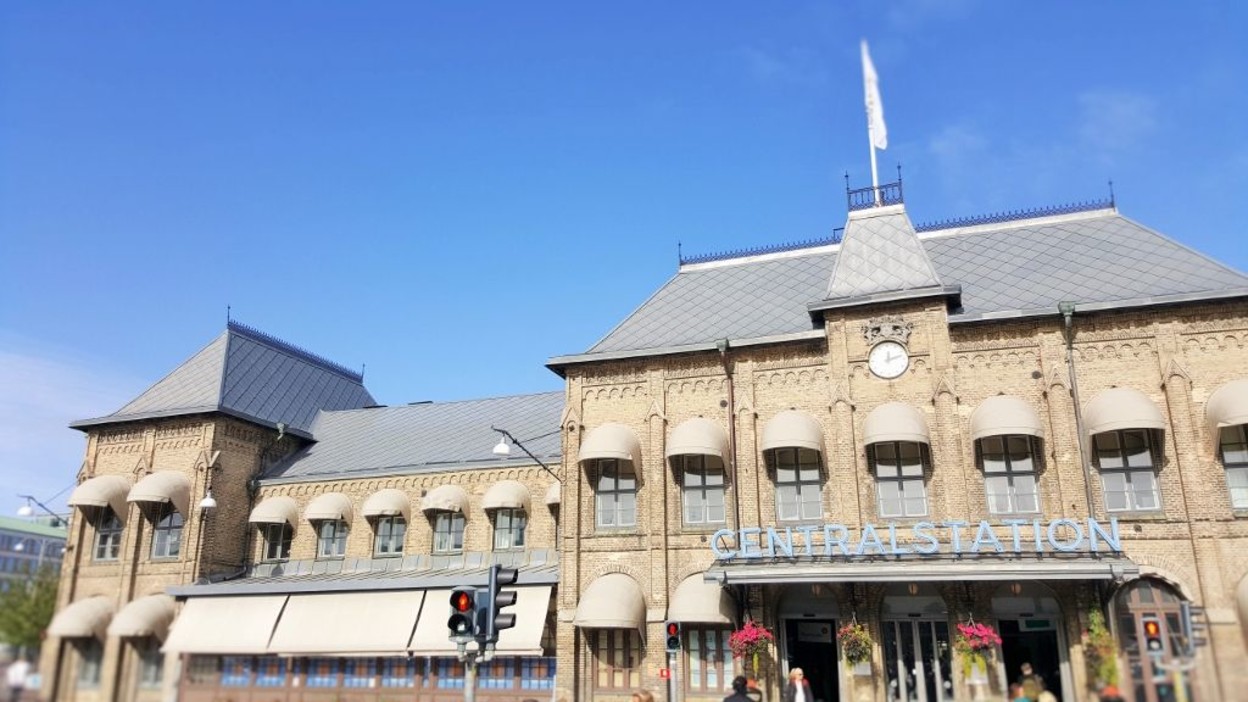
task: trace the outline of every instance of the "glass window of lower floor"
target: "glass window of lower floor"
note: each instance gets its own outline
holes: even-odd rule
[[[625,690],[640,687],[640,670],[641,644],[639,632],[629,629],[600,629],[592,632],[595,669],[594,682],[595,688],[607,690]]]
[[[351,689],[397,688],[459,690],[464,686],[464,665],[456,659],[423,657],[289,658],[274,656],[191,656],[185,667],[184,685],[196,688],[312,689],[328,692]],[[555,661],[554,657],[513,657],[503,656],[481,665],[478,672],[479,688],[499,691],[548,690],[554,689]]]
[[[685,689],[695,693],[715,693],[722,695],[731,691],[731,680],[737,674],[728,641],[730,628],[706,628],[688,627],[685,631],[685,643],[683,656]]]

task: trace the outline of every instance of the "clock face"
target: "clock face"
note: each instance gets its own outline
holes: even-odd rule
[[[872,373],[881,378],[888,379],[893,379],[902,375],[908,367],[909,359],[907,350],[902,344],[892,341],[883,341],[874,346],[869,352],[868,365]]]

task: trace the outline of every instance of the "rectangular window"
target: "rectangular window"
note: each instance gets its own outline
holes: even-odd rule
[[[216,686],[221,672],[222,658],[215,656],[191,655],[185,670],[185,677],[189,685],[198,686]]]
[[[525,657],[520,659],[521,667],[521,690],[552,690],[554,686],[556,662],[556,657]]]
[[[387,658],[383,660],[381,686],[387,688],[410,688],[415,687],[416,659],[400,658]]]
[[[158,507],[154,517],[155,521],[153,529],[151,555],[152,559],[175,559],[179,557],[184,521],[182,516],[170,503],[163,503]]]
[[[163,667],[164,659],[160,649],[160,641],[152,636],[136,641],[136,650],[139,660],[139,686],[146,688],[160,688],[163,678]]]
[[[1108,511],[1154,511],[1160,509],[1160,497],[1155,471],[1151,433],[1147,430],[1119,430],[1094,435],[1094,446],[1102,479],[1102,485]]]
[[[773,459],[775,470],[776,508],[778,521],[798,521],[817,520],[822,518],[822,469],[819,453],[810,449],[780,448],[773,451]]]
[[[993,514],[1035,513],[1039,511],[1037,486],[1035,470],[1036,459],[1035,444],[1030,436],[987,436],[979,442],[989,511]]]
[[[624,462],[624,466],[618,459],[603,459],[596,462],[598,475],[595,494],[596,524],[597,528],[611,528],[632,527],[636,526],[636,515],[637,481],[630,462]]]
[[[908,518],[927,516],[928,511],[924,475],[929,462],[926,445],[915,442],[886,442],[871,444],[870,451],[876,471],[878,508],[881,517]]]
[[[264,541],[264,561],[280,561],[289,559],[293,534],[293,530],[289,524],[284,522],[277,524],[264,524],[261,528]]]
[[[124,527],[122,522],[111,508],[103,507],[97,512],[95,522],[96,529],[93,559],[97,561],[111,561],[118,560],[120,551],[121,539]]]
[[[610,690],[625,690],[640,687],[640,636],[636,630],[626,629],[599,629],[594,632],[595,673],[594,684],[597,689]]]
[[[319,523],[318,528],[317,558],[340,558],[345,556],[347,536],[348,531],[346,522],[342,520],[324,520]]]
[[[285,687],[287,680],[287,667],[288,659],[275,656],[264,656],[257,658],[255,666],[255,686],[268,688]]]
[[[434,528],[433,550],[435,554],[462,554],[465,524],[464,514],[457,512],[448,512],[444,511],[436,513]]]
[[[515,659],[510,657],[505,657],[494,659],[479,666],[479,675],[478,682],[481,689],[505,690],[514,688],[515,676]]]
[[[525,532],[527,525],[527,514],[521,509],[512,509],[504,508],[495,511],[495,550],[502,550],[523,549],[525,545]]]
[[[375,538],[374,555],[380,557],[399,556],[403,555],[406,532],[406,522],[402,516],[383,516],[377,518],[375,522]]]
[[[79,688],[99,688],[101,677],[101,665],[103,654],[103,648],[101,642],[92,636],[91,638],[76,639],[75,643],[78,653],[77,683]]]
[[[376,660],[372,658],[348,658],[343,661],[343,687],[350,688],[373,688],[376,675]]]
[[[310,688],[318,688],[337,687],[339,683],[338,677],[339,675],[340,659],[334,658],[308,658],[305,663],[305,685]]]
[[[680,472],[682,483],[683,520],[686,525],[716,525],[725,523],[725,493],[724,472],[720,459],[701,455],[686,455],[674,457],[674,464]]]
[[[1248,425],[1237,425],[1221,428],[1220,443],[1223,463],[1226,473],[1232,509],[1248,509]]]
[[[722,694],[731,691],[731,680],[736,674],[734,663],[728,641],[730,630],[715,628],[687,628],[685,632],[685,664],[687,672],[685,676],[685,687],[689,692]]]
[[[464,664],[456,659],[448,658],[437,658],[436,663],[437,679],[436,688],[441,689],[463,689],[465,672]]]
[[[252,667],[253,661],[252,657],[226,656],[222,660],[221,687],[245,687],[251,685]]]

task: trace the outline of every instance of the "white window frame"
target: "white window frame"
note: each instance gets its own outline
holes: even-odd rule
[[[632,462],[615,459],[601,459],[595,462],[595,524],[597,529],[628,529],[635,528],[637,523],[638,481]]]
[[[345,520],[339,519],[318,520],[315,526],[317,535],[316,558],[321,559],[335,559],[345,557],[349,528]]]
[[[1248,510],[1248,425],[1235,425],[1222,428],[1220,434],[1219,453],[1226,476],[1231,507],[1236,510]]]
[[[160,503],[157,507],[154,515],[150,557],[154,560],[173,560],[181,557],[181,543],[184,530],[184,518],[171,503]]]
[[[687,526],[720,525],[726,523],[726,494],[725,473],[722,462],[714,457],[697,454],[675,456],[672,460],[681,478],[682,506],[682,523]],[[718,519],[711,517],[712,510],[719,509]]]
[[[526,546],[527,513],[521,508],[501,508],[494,511],[494,550],[521,550]]]
[[[870,444],[869,451],[872,470],[875,475],[877,499],[877,510],[881,518],[896,518],[905,519],[927,517],[931,511],[926,490],[926,477],[930,470],[930,453],[926,444],[920,442],[886,441]],[[908,449],[912,448],[918,453],[918,474],[913,473],[913,464],[904,463],[903,448]],[[900,512],[890,512],[885,509],[886,500],[899,500]],[[921,499],[922,511],[911,511],[910,502]],[[897,496],[886,495],[887,486],[896,486]],[[880,451],[884,447],[888,447],[888,451]],[[891,452],[891,457],[883,455]]]
[[[374,518],[374,544],[373,555],[380,558],[399,557],[404,554],[407,528],[407,521],[400,515],[385,515]]]
[[[1025,435],[997,435],[985,437],[978,442],[985,487],[985,495],[989,511],[993,515],[1036,514],[1040,512],[1039,480],[1037,467],[1040,457],[1036,438]],[[1033,508],[1024,508],[1021,504],[1020,494],[1027,495],[1025,491],[1019,491],[1019,483],[1030,481]],[[991,486],[993,478],[1004,479],[1006,484],[1004,492],[994,492]],[[1026,446],[1026,464],[1019,460],[1021,452],[1013,450],[1020,441]],[[1004,498],[1006,509],[998,509],[997,502]],[[990,462],[1001,466],[1001,470],[989,470]]]
[[[451,554],[458,554],[463,552],[466,521],[463,513],[452,511],[438,511],[434,517],[433,540],[433,553],[438,555]]]
[[[262,562],[276,562],[288,560],[290,556],[291,546],[293,539],[293,527],[285,521],[278,523],[271,523],[259,525],[263,542]]]
[[[120,547],[125,525],[121,517],[114,512],[111,507],[100,507],[96,517],[95,524],[95,535],[92,553],[94,561],[117,561],[120,557]]]
[[[777,448],[770,453],[775,474],[775,508],[777,522],[817,521],[823,518],[822,490],[824,479],[821,453],[811,449],[801,448]],[[787,497],[791,490],[792,500]]]
[[[1157,473],[1158,451],[1152,429],[1123,429],[1099,433],[1092,437],[1093,450],[1101,477],[1102,488],[1107,512],[1160,512],[1162,508],[1159,479]],[[1138,462],[1139,454],[1128,455],[1125,440],[1128,436],[1141,437],[1148,459],[1148,465]],[[1105,479],[1111,476],[1120,476],[1125,486],[1123,490],[1111,490]],[[1111,493],[1123,495],[1126,504],[1122,507],[1111,507],[1109,497]],[[1141,495],[1150,495],[1153,505],[1141,507]],[[1151,482],[1151,490],[1137,485],[1137,482]],[[1109,446],[1110,436],[1116,446]]]

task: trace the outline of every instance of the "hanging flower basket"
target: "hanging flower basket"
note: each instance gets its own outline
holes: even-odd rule
[[[866,626],[854,621],[841,627],[837,632],[837,640],[840,645],[843,659],[852,666],[871,661],[873,642]]]
[[[975,622],[972,618],[968,623],[960,623],[956,626],[958,631],[954,643],[954,648],[961,658],[963,671],[963,675],[974,682],[986,682],[987,663],[997,647],[1002,643],[1002,639],[994,628],[989,625]],[[972,670],[977,674],[972,676]]]
[[[757,624],[752,620],[748,620],[743,627],[731,633],[729,637],[729,645],[734,658],[752,662],[753,676],[756,680],[759,676],[759,654],[768,655],[770,647],[774,641],[774,635],[765,627]]]

